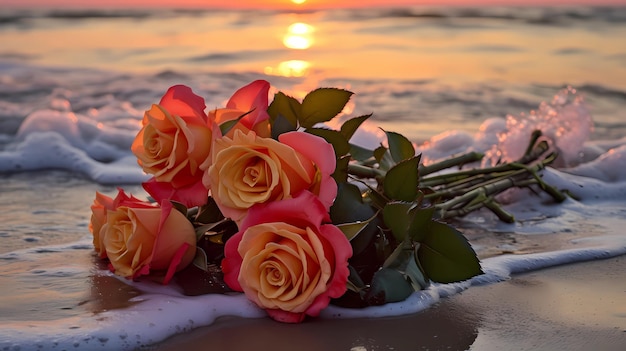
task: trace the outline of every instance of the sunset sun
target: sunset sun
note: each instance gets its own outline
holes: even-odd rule
[[[302,4],[306,2],[306,0],[291,0],[292,3],[300,5],[298,4]]]

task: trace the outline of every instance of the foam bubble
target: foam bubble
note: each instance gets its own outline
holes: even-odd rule
[[[506,130],[498,134],[498,144],[493,146],[489,151],[486,159],[487,163],[494,164],[500,160],[508,162],[517,160],[522,156],[527,147],[532,133],[536,130],[542,130],[542,138],[560,153],[555,165],[562,166],[570,166],[580,162],[580,154],[593,129],[593,121],[588,108],[582,96],[578,95],[575,89],[569,88],[563,90],[556,95],[551,102],[542,102],[537,109],[527,114],[522,114],[518,116],[508,115],[506,119]]]

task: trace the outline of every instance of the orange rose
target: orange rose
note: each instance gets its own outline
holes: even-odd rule
[[[326,209],[330,208],[337,192],[337,185],[330,175],[334,172],[336,159],[333,147],[322,138],[303,132],[293,132],[282,134],[277,141],[273,139],[259,137],[253,132],[244,133],[240,130],[236,130],[232,138],[226,137],[216,140],[213,146],[213,163],[206,172],[204,181],[223,214],[238,223],[244,218],[248,209],[258,203],[264,203],[286,199],[304,190],[309,190],[319,197]]]
[[[268,104],[268,95],[270,84],[264,80],[257,80],[237,90],[229,100],[225,108],[217,109],[209,112],[209,117],[215,120],[218,125],[231,120],[236,119],[245,114],[246,114],[227,135],[231,137],[236,129],[240,129],[246,132],[252,130],[262,137],[270,137],[269,116],[267,112]]]
[[[106,258],[106,251],[103,242],[103,237],[99,232],[106,222],[107,210],[114,210],[113,199],[96,191],[96,197],[91,207],[92,213],[89,225],[89,229],[93,236],[93,243],[95,250],[100,258]]]
[[[108,211],[114,210],[122,204],[131,204],[135,207],[153,207],[151,205],[136,198],[131,195],[127,195],[122,189],[118,189],[118,195],[113,199],[96,191],[96,196],[92,205],[91,206],[92,213],[89,225],[89,229],[93,236],[93,243],[95,250],[100,258],[106,258],[107,256],[103,241],[103,235],[101,235],[101,228],[106,224]]]
[[[178,85],[170,88],[163,97],[158,105],[154,105],[144,114],[143,127],[136,137],[131,147],[132,152],[137,156],[139,164],[145,172],[155,176],[143,185],[146,191],[159,202],[163,199],[171,199],[182,203],[189,207],[205,204],[209,191],[202,185],[202,178],[203,172],[199,166],[209,158],[212,139],[212,123],[204,112],[205,106],[204,100],[193,93],[189,87]]]
[[[161,203],[161,207],[143,207],[121,206],[112,211],[108,211],[106,224],[101,229],[102,242],[114,272],[119,275],[130,279],[149,274],[154,271],[164,275],[163,283],[167,284],[175,272],[182,269],[192,262],[196,251],[196,239],[194,227],[184,215],[173,208],[172,203],[166,200]]]
[[[317,316],[328,304],[331,298],[337,298],[345,294],[347,279],[349,274],[348,261],[352,254],[352,247],[343,233],[335,225],[321,223],[328,219],[328,213],[316,197],[308,191],[304,191],[295,198],[266,204],[257,205],[251,208],[238,233],[228,240],[225,246],[225,257],[222,263],[225,283],[234,290],[244,292],[249,299],[268,312],[273,319],[284,322],[296,323],[302,321],[306,315]]]

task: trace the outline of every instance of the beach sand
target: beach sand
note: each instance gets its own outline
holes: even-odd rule
[[[154,348],[161,351],[178,350],[300,350],[345,350],[356,351],[389,350],[516,350],[626,350],[626,255],[613,258],[555,267],[513,276],[510,280],[488,285],[472,287],[464,292],[442,299],[429,309],[412,315],[391,318],[330,320],[326,319],[310,319],[299,325],[280,324],[267,318],[259,319],[222,318],[212,325],[174,336]]]

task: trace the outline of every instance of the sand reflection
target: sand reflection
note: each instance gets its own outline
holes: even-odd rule
[[[324,319],[312,319],[302,324],[292,325],[277,323],[269,319],[255,319],[223,318],[210,327],[200,328],[184,335],[175,336],[156,349],[160,350],[204,350],[209,346],[214,349],[253,350],[342,350],[360,351],[365,350],[412,350],[416,349],[433,350],[468,350],[477,338],[479,318],[467,307],[460,310],[436,307],[413,315],[390,318],[332,320]],[[242,332],[246,335],[243,339]]]
[[[0,321],[51,321],[91,313],[95,314],[108,310],[128,307],[132,304],[131,299],[140,294],[139,290],[111,276],[102,275],[102,270],[106,268],[103,262],[91,254],[89,246],[75,245],[62,250],[56,248],[36,250],[28,254],[37,258],[33,260],[5,260],[0,277]]]

